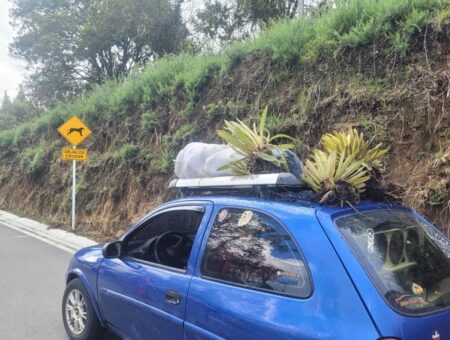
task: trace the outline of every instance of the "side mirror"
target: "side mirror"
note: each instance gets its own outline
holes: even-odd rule
[[[122,250],[122,246],[121,241],[116,241],[105,244],[102,250],[103,257],[108,259],[119,258],[121,255]]]

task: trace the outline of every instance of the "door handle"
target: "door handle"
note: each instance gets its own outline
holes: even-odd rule
[[[169,303],[176,305],[180,304],[180,295],[177,291],[173,290],[166,290],[165,295],[165,300]]]

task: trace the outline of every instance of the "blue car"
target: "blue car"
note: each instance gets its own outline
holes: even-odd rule
[[[174,181],[171,186],[179,188],[182,196],[157,208],[132,227],[117,241],[80,250],[71,260],[66,277],[67,285],[62,304],[64,325],[70,339],[100,339],[106,328],[126,339],[359,339],[450,340],[450,241],[444,234],[411,209],[398,205],[369,202],[353,207],[334,207],[318,204],[301,190],[287,174],[252,176],[242,179],[228,178]]]

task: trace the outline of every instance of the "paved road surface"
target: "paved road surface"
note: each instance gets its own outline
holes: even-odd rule
[[[61,315],[61,301],[64,289],[64,276],[71,254],[41,241],[4,226],[0,224],[0,339],[17,340],[42,340],[67,340],[68,338],[63,327]],[[108,334],[104,339],[118,339]]]

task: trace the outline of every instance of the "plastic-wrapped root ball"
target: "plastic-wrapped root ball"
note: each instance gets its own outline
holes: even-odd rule
[[[232,175],[227,171],[218,171],[219,168],[229,163],[243,158],[244,156],[226,145],[200,143],[196,142],[194,143],[190,143],[179,152],[175,161],[175,175],[181,179],[191,178],[214,177]]]

